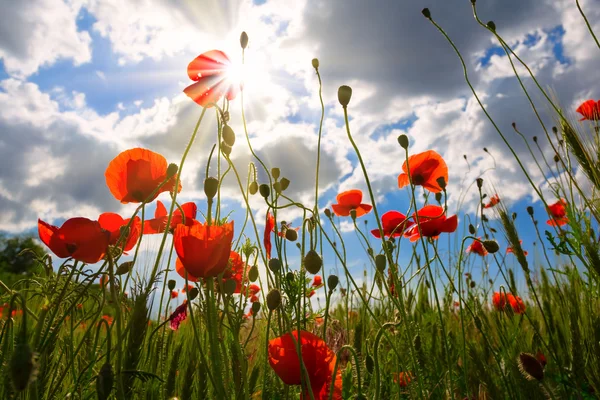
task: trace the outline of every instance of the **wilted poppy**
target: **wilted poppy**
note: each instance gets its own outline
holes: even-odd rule
[[[436,151],[429,150],[409,157],[408,162],[410,169],[410,177],[414,185],[419,185],[433,193],[437,193],[443,190],[437,180],[443,178],[446,184],[448,181],[448,169],[446,164],[442,157]],[[410,184],[406,160],[402,167],[403,173],[398,176],[398,187],[402,188]]]
[[[413,222],[407,219],[405,215],[397,211],[388,211],[382,215],[381,219],[383,232],[385,237],[400,237],[404,232],[408,228],[413,225]],[[380,240],[381,237],[379,229],[371,230],[372,235]]]
[[[182,322],[187,318],[187,300],[184,300],[182,304],[178,306],[175,310],[169,317],[170,328],[173,330],[177,330]]]
[[[333,210],[336,215],[345,217],[350,215],[352,210],[355,210],[356,214],[356,218],[364,215],[371,211],[372,206],[367,204],[361,204],[363,195],[361,191],[356,189],[347,191],[343,192],[337,195],[336,199],[338,203],[331,206]]]
[[[519,314],[523,314],[525,311],[526,307],[522,299],[518,296],[512,295],[514,294],[509,293],[506,297],[513,310],[514,313]]]
[[[268,341],[268,357],[271,367],[286,385],[301,385],[301,365],[294,339],[300,342],[302,359],[308,375],[313,396],[317,400],[327,399],[332,380],[334,381],[332,399],[342,399],[341,391],[342,387],[341,374],[340,368],[334,378],[333,373],[336,360],[336,355],[321,338],[309,332],[302,330],[299,336],[297,330]],[[310,397],[305,391],[302,398],[305,399]]]
[[[493,304],[496,309],[496,310],[501,311],[503,310],[507,303],[506,295],[503,291],[502,293],[498,292],[494,292],[492,299]]]
[[[144,234],[153,234],[164,233],[167,227],[168,216],[168,212],[163,203],[158,199],[155,212],[155,218],[144,222]],[[183,210],[185,218],[185,225],[190,226],[192,225],[196,217],[197,211],[197,205],[193,202],[188,202],[181,205],[181,209]],[[183,222],[183,219],[180,208],[176,207],[171,217],[170,228],[171,233],[175,227]]]
[[[265,231],[264,229],[263,241],[267,255],[267,259],[271,259],[271,252],[272,248],[271,239],[271,232],[274,231],[275,225],[275,221],[274,216],[267,212],[266,216]]]
[[[485,256],[489,253],[488,252],[485,248],[480,240],[474,240],[471,245],[467,247],[466,252],[473,253],[474,253],[481,256]]]
[[[553,226],[562,226],[568,223],[568,219],[566,209],[567,203],[565,199],[560,199],[555,203],[548,206],[548,211],[550,215],[551,219],[547,221],[547,224]]]
[[[405,232],[404,236],[409,237],[411,242],[418,240],[422,236],[437,239],[441,233],[449,233],[453,232],[457,229],[458,223],[457,216],[446,217],[444,210],[441,206],[433,205],[426,205],[415,213],[413,213],[412,219],[416,222],[418,214],[419,224],[418,226],[416,223],[409,229]],[[419,231],[419,226],[420,225],[420,234]]]
[[[233,279],[236,283],[236,288],[234,293],[241,293],[242,288],[245,283],[247,279],[244,275],[244,272],[246,268],[246,263],[242,259],[239,253],[231,250],[229,258],[229,267],[225,271],[223,275],[223,280]]]
[[[595,100],[589,99],[580,105],[575,111],[579,113],[584,117],[579,121],[588,120],[592,120],[596,121],[600,120],[600,101],[596,102]]]
[[[121,235],[121,230],[126,228],[130,220],[131,219],[123,219],[119,214],[107,212],[100,215],[98,221],[101,227],[110,233],[110,239],[109,244],[115,247]],[[140,235],[140,225],[141,221],[139,217],[136,216],[129,227],[128,236],[120,241],[120,246],[124,252],[130,251],[136,244]]]
[[[322,283],[322,277],[318,275],[315,275],[313,280],[312,285],[314,287],[320,286]]]
[[[401,387],[407,387],[409,383],[410,383],[412,379],[412,375],[408,372],[401,371],[393,374],[393,381]]]
[[[103,229],[97,221],[93,221],[86,218],[77,217],[66,220],[60,228],[49,224],[39,219],[38,222],[38,230],[40,239],[58,258],[66,258],[71,257],[76,260],[86,263],[95,263],[102,259],[108,247],[110,238],[110,233]]]
[[[178,291],[172,290],[170,295],[171,299],[173,299],[178,298],[179,294],[179,292]]]
[[[133,148],[125,151],[121,153],[110,162],[105,172],[106,183],[113,196],[123,204],[130,203],[137,203],[154,200],[160,193],[173,190],[176,178],[174,175],[170,181],[163,185],[157,190],[160,185],[167,177],[167,161],[163,156],[150,150],[141,148]],[[181,191],[181,184],[177,190]]]
[[[220,225],[210,225],[196,221],[192,226],[188,226],[181,224],[177,226],[174,232],[174,246],[181,263],[188,272],[196,278],[202,277],[203,278],[216,276],[222,272],[227,268],[232,244],[234,224],[233,221]]]
[[[489,202],[484,205],[484,208],[491,208],[498,204],[500,201],[498,194],[495,194],[495,195],[491,197]]]
[[[506,251],[507,255],[509,253],[514,253],[514,250],[512,246],[508,246]],[[528,254],[528,252],[524,250],[523,249],[523,253],[526,257]],[[522,244],[522,240],[519,240],[519,243]]]
[[[240,82],[235,82],[236,78],[233,73],[232,63],[224,52],[217,50],[211,50],[200,55],[190,62],[187,69],[188,75],[195,83],[185,88],[184,93],[202,107],[211,107],[212,103],[216,103],[222,96],[226,96],[228,100],[233,100],[240,89]]]

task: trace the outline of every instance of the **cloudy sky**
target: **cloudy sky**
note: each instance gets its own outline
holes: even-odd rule
[[[178,163],[201,109],[181,92],[189,83],[186,65],[201,52],[218,48],[240,61],[239,32],[246,31],[250,38],[246,56],[245,109],[252,146],[271,167],[278,167],[291,182],[288,195],[310,205],[314,199],[314,166],[320,110],[317,79],[310,59],[319,58],[326,112],[323,132],[320,206],[330,205],[338,192],[353,188],[366,189],[363,176],[345,133],[342,110],[337,101],[337,88],[344,83],[354,88],[350,109],[351,129],[365,160],[382,211],[408,208],[408,192],[398,190],[396,181],[403,155],[396,138],[403,133],[410,137],[412,154],[431,148],[442,154],[451,169],[448,187],[450,211],[461,215],[460,231],[466,230],[464,211],[473,213],[477,200],[474,178],[484,176],[486,193],[497,192],[510,209],[522,213],[517,222],[524,233],[532,231],[524,210],[535,198],[508,149],[472,97],[456,55],[440,33],[420,13],[426,5],[438,23],[444,27],[464,56],[472,82],[490,113],[524,161],[537,184],[543,185],[543,176],[510,124],[514,121],[527,138],[545,136],[496,41],[473,18],[470,0],[301,0],[295,1],[149,0],[0,0],[3,17],[0,26],[0,231],[15,233],[34,230],[38,217],[57,224],[74,215],[95,219],[103,211],[132,212],[114,199],[105,185],[104,172],[109,161],[124,149],[141,146],[164,154],[170,162]],[[573,0],[478,0],[480,18],[494,21],[500,34],[531,67],[544,87],[551,90],[565,109],[572,110],[585,99],[599,97],[600,51],[593,43]],[[216,135],[214,114],[208,113],[184,170],[182,198],[205,208],[201,185],[206,159]],[[244,142],[239,97],[231,104],[232,125],[238,137],[232,156],[244,177],[251,158]],[[227,186],[225,204],[236,221],[243,221],[244,213],[233,183]],[[553,115],[529,79],[524,79],[548,127],[554,123]],[[600,0],[580,1],[596,31],[600,33]],[[251,202],[258,221],[263,224],[266,206],[255,198]],[[281,212],[281,218],[300,224],[300,212]],[[356,244],[356,236],[347,222],[340,222],[350,242]],[[553,157],[547,145],[541,144],[547,157]],[[361,269],[364,262],[358,259],[353,267]]]

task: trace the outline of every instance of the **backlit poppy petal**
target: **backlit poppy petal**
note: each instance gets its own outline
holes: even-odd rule
[[[338,194],[336,198],[338,204],[348,206],[352,206],[356,207],[361,203],[363,194],[360,190],[354,189]]]
[[[177,257],[176,262],[176,271],[181,277],[185,279],[187,277],[185,276],[186,272],[185,268],[179,258],[179,257]],[[188,271],[187,276],[188,281],[195,282],[197,282],[198,279],[192,275],[191,275]]]
[[[169,216],[166,208],[162,202],[163,201],[157,200],[156,204],[155,217],[156,218]]]
[[[119,214],[107,212],[100,215],[98,221],[102,228],[110,233],[110,245],[116,245],[121,235],[121,228],[125,228],[129,222],[129,219],[123,219]],[[136,244],[140,234],[140,228],[141,222],[140,218],[136,216],[129,229],[128,237],[124,239],[120,242],[124,252],[130,251]]]
[[[419,185],[432,192],[437,193],[443,191],[437,181],[441,177],[447,184],[448,180],[448,169],[446,164],[442,157],[436,151],[429,150],[422,153],[413,155],[408,158],[408,164],[410,167],[410,177],[414,185]],[[410,183],[408,173],[409,173],[406,160],[402,167],[403,173],[398,176],[398,185],[401,189]]]
[[[582,115],[581,121],[586,120],[596,120],[594,121],[600,120],[600,101],[596,102],[595,100],[590,99],[581,104],[575,111]]]
[[[66,245],[63,241],[58,238],[57,232],[59,228],[55,226],[49,224],[45,222],[38,218],[38,231],[40,239],[57,257],[62,258],[67,258],[71,255]]]
[[[361,204],[362,198],[362,191],[354,189],[338,194],[336,198],[339,204],[332,204],[332,209],[335,214],[339,216],[350,216],[353,209],[356,213],[356,218],[364,215],[371,211],[372,206],[367,204]]]
[[[275,227],[275,220],[273,216],[267,211],[265,227],[263,238],[263,242],[266,250],[267,259],[271,259],[271,252],[272,248],[271,239],[271,233]]]

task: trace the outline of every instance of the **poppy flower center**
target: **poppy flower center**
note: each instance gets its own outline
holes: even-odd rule
[[[421,175],[417,174],[412,177],[413,184],[416,185],[422,185],[425,181],[424,177]]]
[[[69,254],[73,254],[77,249],[77,245],[72,243],[67,243],[66,246],[67,250]]]

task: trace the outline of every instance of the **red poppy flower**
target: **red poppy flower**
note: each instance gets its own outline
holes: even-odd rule
[[[173,299],[178,298],[179,294],[179,292],[174,290],[170,292],[172,293],[170,295],[172,300]]]
[[[279,237],[284,237],[286,236],[286,232],[288,229],[292,229],[296,231],[299,231],[300,227],[292,228],[290,223],[287,224],[282,224],[282,226],[281,228],[277,233]],[[276,231],[274,226],[273,230]]]
[[[250,302],[253,303],[258,302],[260,301],[258,296],[254,295],[252,295],[250,299]]]
[[[177,226],[174,232],[174,246],[181,263],[188,272],[197,278],[202,277],[204,278],[217,276],[227,268],[232,244],[234,225],[233,221],[219,226],[205,224],[195,221],[192,226],[188,226],[181,224]]]
[[[112,317],[108,315],[104,315],[100,318],[107,321],[109,325],[112,325],[114,321],[113,317]]]
[[[66,258],[71,257],[76,260],[90,264],[95,263],[102,259],[109,245],[110,233],[104,230],[97,221],[93,221],[86,218],[77,217],[66,220],[60,228],[49,224],[39,219],[38,222],[38,230],[40,239],[58,258]]]
[[[514,313],[519,314],[523,314],[525,311],[526,307],[523,301],[519,296],[515,296],[509,293],[506,297],[509,303],[512,308]]]
[[[264,231],[263,240],[267,256],[267,260],[271,258],[271,252],[272,248],[271,239],[271,232],[274,231],[275,223],[274,216],[267,212],[266,217],[265,229]]]
[[[451,233],[455,231],[458,225],[457,216],[446,217],[444,210],[441,206],[433,205],[427,205],[422,208],[416,213],[413,213],[412,219],[416,222],[416,218],[418,214],[421,233],[419,235],[419,227],[416,223],[409,229],[405,232],[404,236],[409,237],[411,242],[418,240],[420,236],[429,237],[433,239],[437,239],[441,233]]]
[[[110,233],[110,237],[109,244],[115,246],[119,240],[121,233],[121,228],[125,228],[131,219],[123,219],[119,214],[107,212],[100,215],[98,221],[102,228]],[[136,244],[140,235],[140,226],[141,222],[140,218],[136,216],[129,228],[129,234],[127,238],[121,240],[120,244],[124,252],[130,251]]]
[[[356,210],[356,217],[362,216],[370,212],[373,206],[366,204],[361,204],[363,194],[360,190],[354,189],[347,191],[343,192],[337,195],[336,199],[339,204],[332,204],[332,208],[335,214],[339,216],[349,216],[352,210]]]
[[[550,215],[551,219],[547,221],[547,224],[553,226],[562,226],[568,223],[566,208],[567,204],[566,200],[560,199],[555,203],[548,206],[548,211]]]
[[[181,293],[189,293],[195,286],[192,284],[188,284],[187,287],[185,287],[181,289]],[[188,280],[190,280],[189,277],[189,273],[188,276]]]
[[[167,227],[168,216],[168,212],[163,203],[158,199],[155,212],[155,218],[144,222],[144,234],[155,234],[164,233]],[[197,210],[197,205],[193,202],[188,202],[181,205],[181,209],[183,210],[185,218],[185,226],[191,226],[196,218]],[[183,218],[180,210],[177,206],[173,212],[171,219],[169,231],[173,231],[177,225],[183,223]]]
[[[148,198],[166,178],[168,165],[166,159],[161,155],[150,150],[139,148],[133,148],[125,151],[121,153],[110,162],[105,172],[106,183],[113,196],[123,204],[130,203],[139,203],[146,200],[151,201],[155,199],[160,193],[173,190],[175,185],[175,176],[168,182],[157,190],[153,197]],[[181,184],[177,190],[181,191]]]
[[[313,395],[316,400],[327,400],[332,380],[334,381],[334,392],[331,397],[337,400],[342,399],[341,391],[342,387],[341,372],[340,368],[334,378],[333,373],[336,360],[336,355],[321,338],[309,332],[302,330],[298,339],[298,330],[270,340],[268,344],[268,357],[271,367],[284,383],[288,385],[301,385],[301,369],[299,357],[293,340],[300,341],[302,359],[307,371]],[[303,398],[309,397],[308,393],[303,393]]]
[[[393,374],[393,381],[401,387],[407,387],[408,385],[411,381],[412,380],[410,372],[406,372],[402,371]]]
[[[408,227],[409,228],[414,223],[408,219],[405,215],[397,211],[388,211],[382,215],[381,219],[383,232],[385,237],[400,237]],[[380,240],[381,237],[379,229],[371,230],[372,235]]]
[[[184,300],[184,302],[176,308],[174,312],[169,316],[170,328],[173,330],[177,330],[182,322],[187,318],[187,300]]]
[[[484,205],[484,208],[491,208],[498,204],[500,201],[498,194],[495,194],[495,195],[491,197],[489,202]]]
[[[234,293],[241,293],[242,288],[245,283],[247,279],[244,275],[244,270],[247,269],[245,263],[244,263],[240,254],[234,251],[230,251],[229,261],[230,265],[226,270],[223,276],[223,283],[227,280],[232,279],[236,282],[236,288]]]
[[[600,120],[600,101],[596,102],[595,100],[590,99],[581,104],[575,111],[579,113],[584,117],[579,120],[581,121],[586,120],[592,120],[596,121]]]
[[[259,293],[260,292],[260,288],[259,286],[255,284],[248,285],[246,297],[247,296],[253,296]]]
[[[224,52],[217,50],[211,50],[200,55],[190,62],[187,69],[188,75],[195,83],[185,88],[184,93],[202,107],[211,107],[211,103],[216,103],[222,96],[226,96],[228,100],[233,100],[240,89],[240,82],[235,82],[235,78],[232,73],[232,63]]]
[[[176,262],[176,271],[181,277],[185,279],[186,277],[186,270],[183,264],[179,258],[180,257],[177,257]],[[188,281],[194,282],[198,282],[198,278],[197,278],[188,272],[187,273],[187,277]],[[193,285],[188,285],[188,287],[193,287]]]
[[[419,185],[433,193],[437,193],[443,190],[437,181],[439,178],[443,178],[446,183],[448,182],[448,169],[446,164],[442,157],[436,152],[432,150],[427,151],[408,157],[408,163],[410,167],[410,176],[414,185]],[[398,176],[398,185],[400,189],[410,184],[406,160],[402,167],[404,172]]]
[[[494,292],[492,299],[493,304],[496,309],[496,310],[501,311],[503,310],[507,303],[506,294],[502,292],[502,293],[498,292]]]
[[[320,286],[322,283],[322,277],[318,275],[315,275],[313,280],[312,285],[314,287]]]
[[[313,291],[312,289],[307,295],[308,298],[311,298],[315,293],[314,289]]]
[[[512,246],[508,246],[506,251],[507,255],[509,253],[514,253],[514,250]],[[523,253],[526,257],[528,254],[528,252],[524,250],[523,249]],[[522,244],[522,240],[519,240],[519,243]]]
[[[481,241],[477,240],[474,240],[471,245],[467,247],[466,252],[473,253],[477,254],[481,256],[485,256],[489,253],[488,252],[483,245]]]

